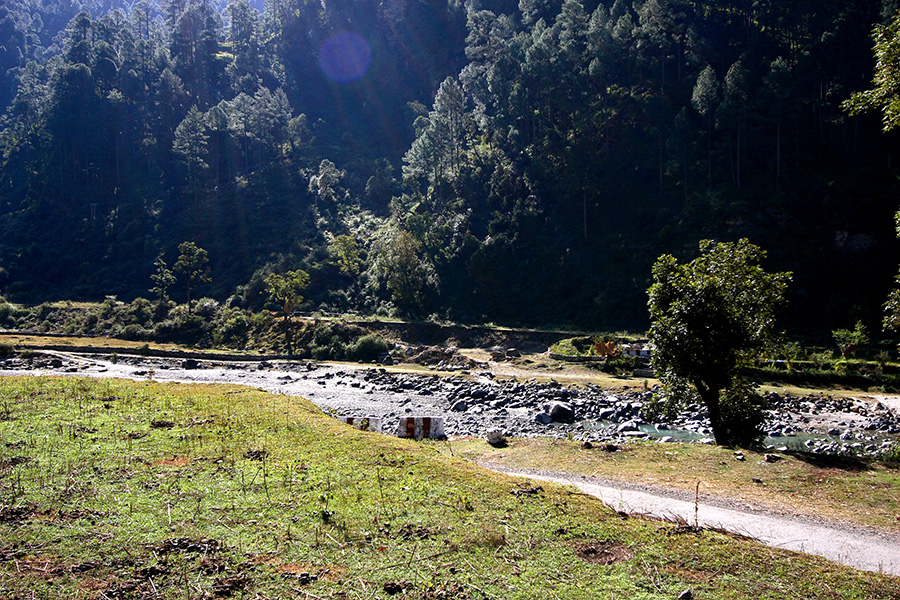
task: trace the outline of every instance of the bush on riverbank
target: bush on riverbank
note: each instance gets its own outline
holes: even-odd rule
[[[266,352],[282,352],[283,338],[282,322],[267,311],[255,313],[221,304],[213,299],[200,298],[191,311],[186,305],[158,305],[140,297],[127,304],[110,297],[100,304],[46,303],[36,307],[24,308],[5,303],[0,304],[0,328],[32,332],[76,336],[107,337],[127,340],[177,344],[203,348],[214,347],[241,350],[251,349]],[[378,353],[387,351],[388,345],[380,336],[361,341],[369,332],[362,328],[332,321],[295,322],[295,354],[320,359],[342,359],[349,356],[359,360],[373,360]]]

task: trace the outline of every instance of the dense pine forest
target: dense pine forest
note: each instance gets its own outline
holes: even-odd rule
[[[893,214],[898,207],[898,138],[882,132],[879,114],[848,115],[840,103],[869,86],[873,75],[872,27],[892,19],[898,8],[889,0],[317,0],[230,1],[6,0],[0,8],[0,293],[16,302],[146,297],[161,264],[174,265],[181,242],[190,241],[209,252],[209,271],[195,292],[238,308],[263,308],[266,276],[301,268],[310,274],[303,309],[481,322],[613,329],[646,327],[650,266],[662,252],[693,259],[700,239],[749,239],[768,252],[767,268],[794,272],[784,327],[795,332],[825,331],[863,321],[877,331],[898,260]]]

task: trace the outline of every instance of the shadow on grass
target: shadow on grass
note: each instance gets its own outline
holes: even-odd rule
[[[865,460],[858,457],[842,455],[828,454],[820,454],[793,450],[783,452],[803,462],[819,468],[830,468],[853,472],[871,471],[871,465]]]

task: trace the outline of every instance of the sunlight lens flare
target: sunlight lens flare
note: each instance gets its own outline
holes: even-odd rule
[[[339,83],[347,83],[357,80],[366,74],[371,60],[371,49],[367,41],[357,33],[346,31],[341,31],[331,36],[322,43],[319,53],[318,63],[324,74],[333,81]]]

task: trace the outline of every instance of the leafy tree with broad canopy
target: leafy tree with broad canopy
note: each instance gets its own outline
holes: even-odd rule
[[[898,13],[888,25],[876,25],[873,32],[876,66],[871,89],[853,94],[842,106],[853,115],[872,109],[881,110],[883,130],[888,133],[900,126],[900,13]],[[885,311],[883,326],[886,330],[900,330],[900,272],[894,278],[898,287],[891,291],[884,305]],[[900,238],[900,210],[895,215],[895,227]]]
[[[856,114],[873,109],[881,110],[883,128],[886,132],[895,129],[900,123],[900,13],[898,13],[888,25],[876,24],[873,31],[876,65],[871,90],[854,93],[842,106],[852,114]]]
[[[287,354],[292,354],[292,332],[290,320],[290,315],[293,311],[303,300],[302,293],[309,283],[310,278],[307,272],[299,269],[281,274],[271,273],[265,280],[270,299],[281,307],[283,322],[286,350]]]
[[[767,273],[760,265],[766,252],[744,238],[735,242],[721,243],[709,240],[700,241],[700,256],[688,263],[680,265],[672,255],[662,255],[652,268],[654,282],[649,289],[650,337],[653,347],[652,363],[665,389],[658,399],[666,410],[673,411],[700,398],[707,409],[716,443],[722,445],[751,443],[760,437],[764,414],[764,401],[738,373],[741,363],[765,347],[773,332],[776,308],[784,302],[783,295],[791,278],[791,272]]]

